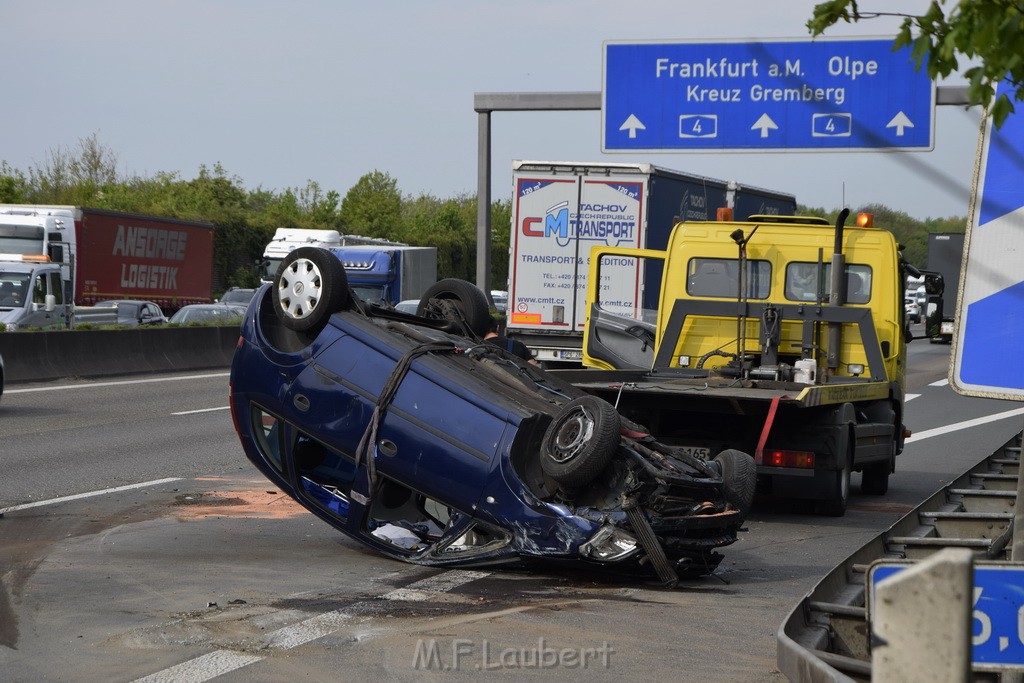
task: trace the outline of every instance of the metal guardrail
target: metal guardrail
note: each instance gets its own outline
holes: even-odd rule
[[[777,666],[792,681],[809,682],[872,681],[871,625],[868,619],[865,600],[868,568],[875,560],[919,560],[931,557],[946,548],[969,549],[978,560],[1010,561],[1012,548],[1024,545],[1024,531],[1014,532],[1015,505],[1020,482],[1020,461],[1022,433],[928,499],[886,531],[867,543],[824,577],[790,613],[777,632]],[[973,681],[999,680],[1000,673],[975,671]]]

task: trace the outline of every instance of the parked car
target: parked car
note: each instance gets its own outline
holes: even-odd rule
[[[906,316],[907,320],[913,323],[920,323],[922,319],[922,315],[921,304],[913,297],[905,297],[905,302]]]
[[[290,253],[272,282],[260,289],[248,309],[230,374],[232,418],[246,456],[276,486],[336,529],[386,555],[416,564],[450,566],[574,562],[635,577],[657,576],[664,582],[711,573],[723,558],[717,549],[733,543],[753,500],[755,477],[753,458],[733,450],[708,461],[658,441],[603,401],[482,340],[491,323],[486,295],[468,281],[445,279],[429,287],[420,303],[420,315],[366,305],[351,296],[342,264],[328,251],[304,246]]]
[[[236,304],[213,303],[215,304],[196,304],[184,306],[173,314],[168,322],[179,324],[219,324],[228,325],[236,323],[240,323],[246,312],[246,307]]]
[[[231,303],[243,305],[248,305],[257,290],[250,288],[245,288],[231,287],[226,291],[218,301],[221,303]]]
[[[95,308],[116,308],[118,320],[116,324],[134,326],[161,324],[169,321],[158,305],[152,302],[137,300],[122,300],[109,300],[97,303]]]
[[[0,398],[2,398],[3,391],[4,387],[4,379],[5,369],[2,355],[0,355]]]

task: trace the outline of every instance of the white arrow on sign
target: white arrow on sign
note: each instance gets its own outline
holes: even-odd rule
[[[768,114],[764,113],[750,129],[755,130],[760,129],[760,138],[767,138],[769,130],[778,129],[778,127]]]
[[[633,114],[631,114],[619,128],[620,131],[625,130],[629,130],[629,139],[636,139],[636,130],[646,130],[646,126]]]
[[[897,136],[904,136],[904,128],[909,127],[913,129],[914,125],[901,109],[893,119],[887,124],[886,128],[895,127]]]

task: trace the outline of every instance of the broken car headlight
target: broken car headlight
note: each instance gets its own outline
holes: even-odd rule
[[[588,541],[580,546],[580,554],[584,557],[600,561],[617,561],[630,556],[639,550],[638,540],[630,534],[612,525],[605,525],[600,528]]]

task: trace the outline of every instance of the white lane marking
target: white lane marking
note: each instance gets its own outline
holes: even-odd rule
[[[920,432],[913,435],[905,440],[907,442],[913,442],[988,423],[1016,416],[1024,415],[1024,407],[1003,412],[981,417],[961,422],[946,426]]]
[[[398,601],[423,601],[429,599],[431,593],[447,592],[463,584],[488,576],[489,572],[461,571],[459,572],[448,572],[415,582],[405,587],[393,590],[380,596],[382,599]]]
[[[12,506],[7,508],[0,508],[0,513],[4,513],[60,503],[124,491],[169,483],[182,480],[180,478],[167,478],[156,480],[110,488],[102,490],[88,492],[67,496],[46,500]]]
[[[923,394],[906,394],[905,397],[905,402],[908,402],[912,400],[921,396]]]
[[[187,411],[175,412],[171,413],[171,415],[176,416],[188,415],[207,412],[217,411],[224,410],[228,410],[230,406],[222,406],[220,407],[203,409],[199,409]]]
[[[228,372],[220,373],[144,379],[102,382],[87,382],[79,384],[68,384],[64,385],[18,389],[5,389],[4,394],[27,393],[73,389],[106,387],[161,382],[190,380],[231,376]]]
[[[339,629],[353,616],[349,613],[339,610],[321,614],[282,628],[268,634],[265,640],[268,647],[279,649],[290,649],[330,634]]]
[[[937,387],[946,386],[950,383],[949,382],[948,378],[947,378],[929,384],[928,386],[932,386]]]
[[[218,650],[138,679],[132,683],[157,683],[184,681],[188,683],[202,683],[224,673],[238,669],[261,660],[259,656],[240,655],[230,651]],[[375,598],[354,603],[347,611],[337,610],[321,614],[276,630],[266,635],[264,641],[268,648],[279,649],[291,649],[330,634],[343,627],[359,610],[373,605]],[[427,593],[446,592],[464,584],[489,576],[490,572],[452,570],[414,582],[405,587],[382,594],[377,599],[423,601]],[[231,668],[219,669],[213,665],[227,666]]]
[[[223,650],[218,650],[137,680],[136,683],[200,683],[243,667],[261,659],[261,657]]]

